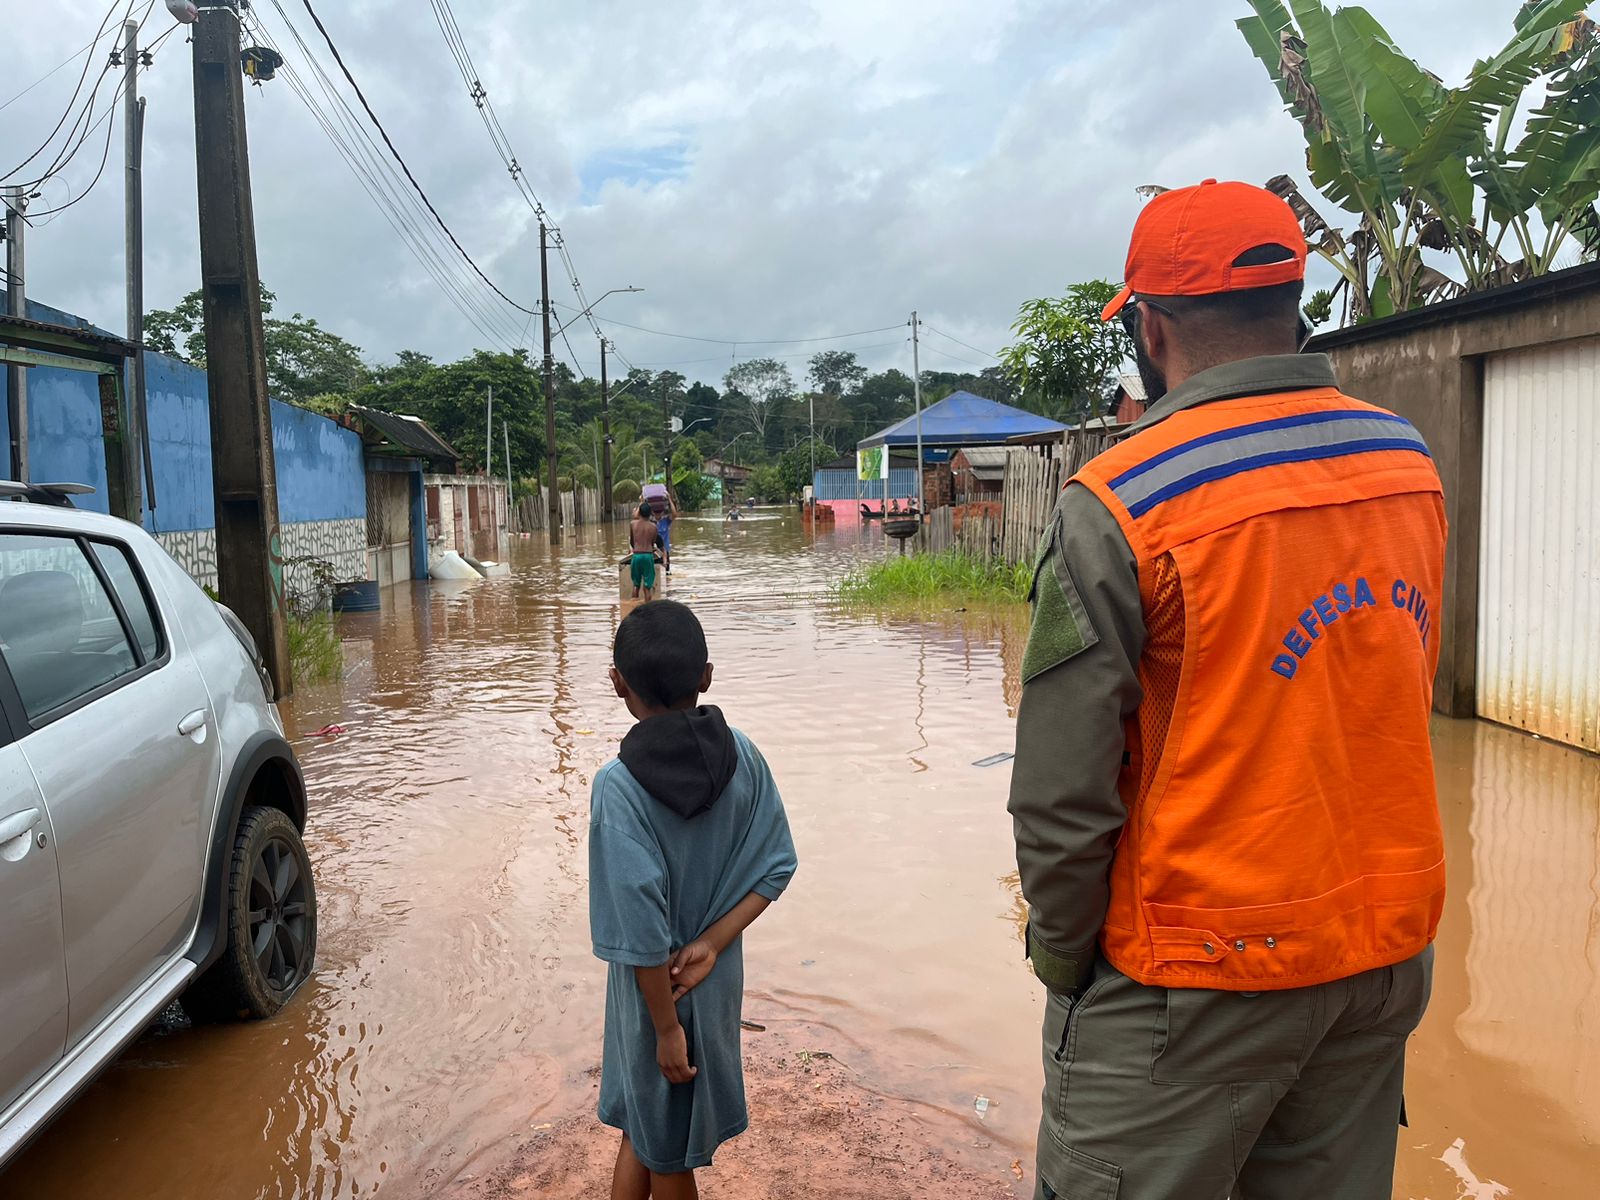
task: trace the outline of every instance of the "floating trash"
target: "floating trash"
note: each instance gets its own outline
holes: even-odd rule
[[[980,1119],[985,1119],[988,1111],[991,1105],[991,1100],[987,1097],[981,1094],[976,1097],[974,1107],[976,1113]]]
[[[997,753],[976,761],[972,765],[979,767],[990,767],[1010,760],[1014,758],[1014,753],[1010,752]]]

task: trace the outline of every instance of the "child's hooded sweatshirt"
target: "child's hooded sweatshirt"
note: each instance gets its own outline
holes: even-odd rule
[[[599,1118],[628,1134],[639,1160],[653,1172],[672,1173],[708,1165],[717,1146],[747,1128],[739,1030],[743,985],[742,939],[736,939],[719,957],[711,974],[676,1005],[697,1074],[691,1083],[670,1085],[657,1066],[654,1026],[632,968],[665,964],[675,950],[697,938],[752,891],[776,901],[796,868],[796,857],[781,799],[766,763],[748,738],[728,726],[717,707],[705,706],[639,722],[623,741],[619,757],[602,767],[593,783],[590,832],[590,918],[594,954],[609,963]]]

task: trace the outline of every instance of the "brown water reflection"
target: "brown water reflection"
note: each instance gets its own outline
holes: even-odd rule
[[[536,540],[517,544],[512,580],[401,589],[381,614],[345,618],[347,675],[339,685],[301,691],[287,715],[313,791],[310,836],[322,903],[320,969],[302,996],[273,1023],[216,1029],[162,1028],[136,1045],[0,1179],[0,1197],[408,1197],[447,1191],[499,1164],[532,1128],[592,1104],[603,973],[587,947],[584,838],[589,780],[628,725],[603,676],[618,608],[613,540],[601,529],[553,554]],[[842,531],[813,541],[791,517],[764,514],[736,525],[683,521],[671,595],[697,605],[718,665],[715,699],[763,747],[784,790],[803,864],[793,890],[756,931],[748,951],[749,1015],[781,1038],[833,1052],[875,1091],[960,1115],[999,1165],[1030,1156],[1036,1117],[1038,991],[1019,955],[1019,904],[1005,803],[1010,768],[971,765],[1011,746],[1024,629],[1021,614],[959,613],[884,621],[832,612],[818,602],[824,580],[858,557],[882,552],[877,532]],[[1587,1196],[1599,1172],[1600,1068],[1597,1064],[1600,761],[1484,725],[1441,722],[1437,731],[1453,872],[1433,1010],[1412,1052],[1411,1129],[1403,1132],[1398,1196],[1432,1200]],[[350,731],[332,742],[308,734],[334,720]],[[972,1106],[978,1093],[993,1102],[981,1123]]]

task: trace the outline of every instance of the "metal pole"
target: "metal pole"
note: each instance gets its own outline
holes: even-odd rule
[[[913,379],[916,416],[917,451],[916,456],[916,497],[919,520],[925,510],[923,489],[924,463],[923,458],[922,417],[918,331],[919,321],[917,312],[913,311],[911,318],[913,349]]]
[[[600,380],[602,407],[603,437],[603,460],[601,505],[605,521],[614,520],[613,501],[613,491],[612,440],[610,419],[607,365],[607,341],[603,336],[600,340]]]
[[[556,429],[553,386],[553,359],[547,259],[547,226],[540,221],[540,254],[541,302],[543,333],[543,390],[545,414],[547,496],[549,536],[552,544],[559,544],[561,536],[561,506],[557,483],[557,462]]]
[[[19,185],[7,189],[5,207],[8,311],[12,316],[26,318],[25,281],[25,222],[22,214],[26,206],[24,191]],[[6,369],[8,389],[8,416],[10,440],[10,474],[18,481],[29,482],[27,379],[26,368],[11,363]]]
[[[152,474],[146,450],[144,365],[142,347],[143,298],[141,149],[143,101],[137,97],[138,73],[137,22],[130,20],[124,26],[125,205],[125,251],[127,338],[138,345],[128,365],[129,392],[128,405],[130,428],[123,433],[135,465],[126,482],[130,511],[142,513],[140,459],[147,479]]]
[[[293,689],[286,633],[284,576],[245,119],[238,0],[214,0],[194,29],[194,99],[196,130],[198,210],[219,592],[223,603],[235,611],[253,635],[280,697]]]

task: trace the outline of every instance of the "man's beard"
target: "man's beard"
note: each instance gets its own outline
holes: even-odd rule
[[[1167,393],[1168,389],[1165,377],[1149,357],[1140,337],[1133,338],[1137,370],[1145,390],[1147,405],[1153,405]]]

